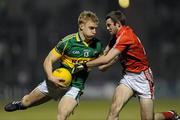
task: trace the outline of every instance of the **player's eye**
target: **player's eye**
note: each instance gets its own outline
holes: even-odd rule
[[[89,26],[90,30],[93,30],[97,28],[93,27],[90,27]]]
[[[110,27],[111,24],[107,23],[109,24],[106,24],[107,27]]]

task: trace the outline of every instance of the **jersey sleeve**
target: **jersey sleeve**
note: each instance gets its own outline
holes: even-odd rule
[[[102,44],[98,39],[96,43],[95,54],[97,54],[97,56],[98,56],[103,53],[103,48]]]
[[[55,51],[61,55],[65,54],[64,53],[68,48],[68,40],[64,41],[66,40],[63,40],[59,41],[59,42],[55,47]]]
[[[124,50],[132,44],[133,44],[133,40],[128,36],[126,35],[122,35],[124,36],[120,36],[118,37],[114,46],[114,48],[118,49],[119,51],[123,51]]]

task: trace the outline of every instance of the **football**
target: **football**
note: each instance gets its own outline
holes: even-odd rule
[[[64,79],[65,81],[63,83],[64,87],[68,87],[70,84],[72,80],[72,76],[70,72],[68,72],[70,71],[65,68],[57,68],[59,69],[55,69],[53,72],[53,76]]]
[[[118,0],[119,2],[120,7],[124,8],[128,8],[130,3],[130,1],[128,0]]]

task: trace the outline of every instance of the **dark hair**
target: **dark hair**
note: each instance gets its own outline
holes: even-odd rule
[[[110,18],[114,21],[112,22],[119,22],[123,25],[126,25],[126,16],[125,16],[123,12],[122,14],[122,12],[118,10],[119,11],[111,11],[111,12],[107,14],[106,19],[106,20]]]

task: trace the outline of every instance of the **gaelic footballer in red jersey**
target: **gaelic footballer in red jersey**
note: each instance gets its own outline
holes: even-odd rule
[[[106,25],[107,29],[112,36],[112,40],[106,47],[104,51],[105,54],[94,60],[90,61],[85,64],[80,65],[76,67],[78,72],[78,68],[83,68],[83,67],[87,69],[87,67],[102,66],[109,67],[110,63],[113,63],[116,58],[120,56],[119,62],[120,61],[121,62],[123,69],[124,67],[123,73],[124,73],[122,78],[119,83],[119,84],[115,90],[113,98],[111,107],[107,117],[107,120],[119,120],[119,114],[128,101],[135,95],[139,97],[138,98],[140,103],[141,120],[175,120],[179,120],[180,118],[178,114],[177,114],[173,111],[164,112],[160,113],[154,113],[153,99],[154,97],[154,87],[152,73],[148,63],[148,60],[142,44],[135,33],[133,31],[131,27],[126,25],[125,19],[125,15],[120,11],[111,11],[106,17]]]
[[[120,61],[122,61],[124,62],[121,62],[123,67],[124,67],[125,71],[133,72],[136,73],[140,73],[140,72],[145,70],[149,68],[148,60],[146,55],[145,52],[144,48],[140,41],[133,31],[129,26],[122,26],[121,28],[116,35],[116,42],[114,46],[114,48],[120,51],[121,53]]]

